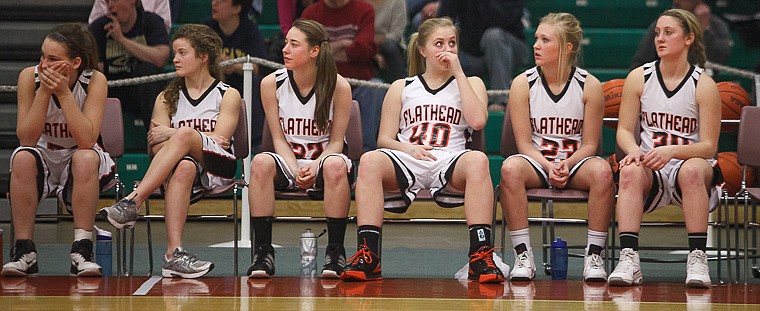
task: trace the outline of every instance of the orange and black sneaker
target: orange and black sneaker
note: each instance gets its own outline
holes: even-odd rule
[[[343,281],[359,281],[378,280],[382,279],[381,274],[380,257],[376,254],[370,251],[369,247],[364,243],[355,254],[348,260],[348,264],[343,272],[340,276]]]
[[[488,245],[483,245],[474,253],[470,255],[468,279],[482,283],[501,283],[505,280],[503,273],[495,264],[493,260],[493,254],[494,248]]]

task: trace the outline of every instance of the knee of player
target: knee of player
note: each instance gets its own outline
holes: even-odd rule
[[[198,132],[194,129],[187,127],[179,127],[175,133],[171,136],[170,141],[179,144],[185,145],[190,144],[192,140],[198,138]]]
[[[639,188],[644,186],[644,182],[646,177],[645,172],[645,168],[642,166],[636,166],[635,164],[631,164],[621,168],[619,174],[619,187],[622,189],[634,188],[639,187]]]
[[[331,156],[326,158],[322,165],[322,171],[323,175],[327,182],[337,182],[347,178],[346,165],[344,161],[339,157],[335,156]]]
[[[71,167],[72,173],[76,174],[81,173],[85,173],[96,170],[98,168],[100,159],[98,154],[94,150],[90,149],[79,149],[72,154]]]
[[[679,170],[678,177],[678,183],[681,188],[698,187],[704,187],[705,183],[706,176],[711,171],[707,168],[710,166],[706,163],[699,163],[699,161],[686,161]],[[703,161],[705,160],[699,159]]]
[[[460,159],[460,160],[466,169],[467,173],[476,174],[476,177],[490,177],[489,165],[489,161],[486,155],[479,151],[471,151],[464,154]]]
[[[500,179],[502,185],[513,182],[520,178],[519,174],[520,168],[520,162],[518,158],[510,158],[503,161],[500,171],[501,176]]]
[[[361,156],[358,174],[360,177],[363,176],[376,175],[378,171],[381,171],[384,165],[384,162],[387,156],[381,152],[377,151],[373,151],[365,153]]]
[[[16,153],[13,157],[11,165],[11,170],[28,175],[32,172],[36,173],[37,169],[37,159],[31,152],[22,150]]]
[[[172,181],[176,180],[189,181],[194,180],[196,173],[196,167],[194,163],[190,161],[184,160],[179,162],[174,171],[172,175]]]
[[[596,159],[599,161],[592,161],[588,164],[592,171],[593,181],[592,185],[608,186],[613,184],[613,174],[610,165],[605,161],[600,159]]]
[[[251,162],[251,178],[255,179],[266,178],[270,179],[274,176],[275,170],[275,162],[272,156],[265,154],[258,154],[254,156]]]

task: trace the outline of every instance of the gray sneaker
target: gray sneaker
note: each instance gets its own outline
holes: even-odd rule
[[[197,278],[202,276],[213,270],[214,264],[207,261],[198,260],[196,256],[180,247],[179,247],[174,250],[171,258],[167,261],[165,258],[162,268],[162,276],[165,277],[188,278]]]
[[[104,217],[115,227],[120,229],[124,227],[132,227],[139,216],[135,201],[130,198],[124,198],[112,206],[106,207],[100,210],[99,214]]]

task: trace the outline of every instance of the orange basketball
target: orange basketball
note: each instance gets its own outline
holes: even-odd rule
[[[605,82],[602,86],[603,90],[605,110],[604,117],[607,118],[617,118],[621,101],[621,98],[623,87],[625,80],[623,79],[615,79]]]
[[[721,103],[721,112],[722,120],[737,120],[740,118],[741,110],[744,106],[748,106],[750,102],[750,99],[748,94],[742,87],[735,83],[731,82],[719,82],[717,85],[719,92]],[[738,124],[724,124],[720,127],[722,131],[733,131],[738,128]]]
[[[722,172],[725,183],[724,189],[727,191],[729,196],[733,196],[741,189],[743,166],[738,163],[737,158],[737,154],[734,152],[720,152],[718,155],[718,164]],[[749,167],[747,171],[747,178],[746,176],[747,185],[751,187],[754,183],[756,175],[753,168]]]
[[[619,107],[620,109],[622,91],[623,89],[624,79],[614,79],[606,82],[602,85],[604,98],[604,118],[617,118],[619,114]],[[609,127],[615,128],[617,124],[614,122],[605,122],[604,124]]]

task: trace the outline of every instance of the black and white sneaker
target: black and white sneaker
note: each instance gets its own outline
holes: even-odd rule
[[[321,275],[322,278],[333,279],[339,279],[345,268],[346,264],[346,258],[345,249],[343,245],[328,245],[326,249],[325,262]]]
[[[0,274],[5,277],[12,276],[23,277],[28,275],[37,274],[39,270],[37,262],[37,256],[35,244],[30,240],[17,240],[12,250],[11,261],[4,265]]]
[[[89,277],[95,277],[102,276],[102,269],[93,259],[93,244],[91,240],[87,239],[84,239],[73,242],[70,255],[71,259],[71,264],[70,273],[72,276]]]
[[[269,278],[274,275],[275,271],[275,266],[274,262],[275,258],[275,253],[274,248],[270,245],[256,245],[255,247],[254,254],[252,259],[252,263],[247,272],[248,276],[251,278]]]

